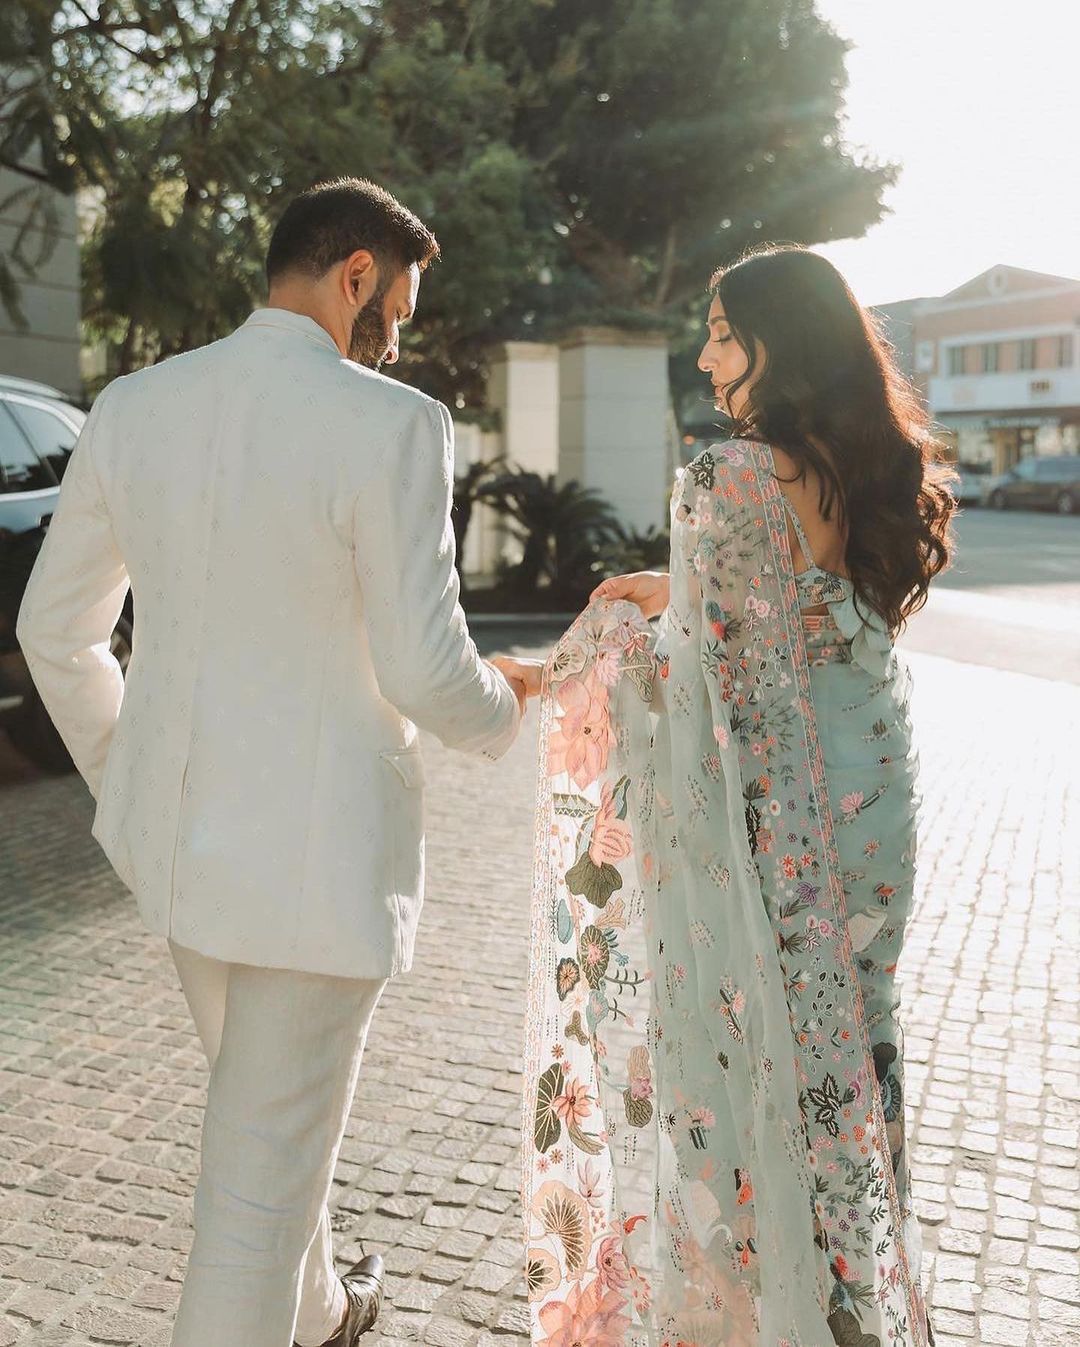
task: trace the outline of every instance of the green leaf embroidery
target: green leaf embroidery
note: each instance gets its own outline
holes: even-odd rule
[[[565,878],[569,891],[573,894],[583,896],[594,906],[601,909],[605,907],[613,893],[622,888],[622,877],[615,867],[607,863],[597,866],[586,850],[571,869],[566,874]]]
[[[626,1116],[628,1123],[635,1128],[641,1128],[647,1126],[653,1115],[653,1106],[650,1100],[646,1098],[634,1098],[629,1087],[623,1093],[623,1098]]]
[[[564,1069],[561,1063],[556,1062],[541,1075],[538,1086],[534,1126],[534,1139],[537,1151],[544,1153],[556,1144],[561,1134],[561,1121],[553,1108],[553,1101],[564,1092]]]
[[[577,1122],[568,1122],[567,1129],[570,1140],[578,1149],[589,1155],[598,1155],[605,1147],[596,1138],[583,1132]]]

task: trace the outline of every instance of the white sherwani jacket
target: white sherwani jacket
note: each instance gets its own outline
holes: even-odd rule
[[[68,467],[59,502],[20,612],[19,637],[40,693],[98,804],[93,831],[152,931],[219,959],[352,977],[383,978],[409,968],[423,891],[422,766],[416,726],[429,730],[449,746],[497,758],[519,728],[516,698],[504,679],[478,657],[459,605],[451,522],[452,428],[447,409],[422,394],[343,359],[321,325],[286,310],[263,309],[226,339],[112,383],[96,402]],[[125,683],[108,645],[131,580],[136,612],[134,647]]]

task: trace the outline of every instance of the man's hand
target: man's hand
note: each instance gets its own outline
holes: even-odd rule
[[[526,698],[540,695],[544,661],[533,659],[519,659],[508,656],[495,656],[488,662],[494,667],[499,670],[518,694],[523,713]]]
[[[667,572],[644,571],[611,577],[602,582],[590,595],[590,602],[601,599],[614,600],[621,599],[637,604],[646,618],[656,618],[667,607],[669,600],[670,578]]]

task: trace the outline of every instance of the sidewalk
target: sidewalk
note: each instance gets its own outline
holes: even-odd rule
[[[1071,746],[1080,741],[1080,689],[915,654],[925,791],[921,899],[902,966],[916,1198],[925,1226],[927,1281],[940,1347],[1063,1347],[1080,1339],[1077,1130],[1080,1078],[1077,1028],[1080,796]],[[185,1255],[205,1071],[165,949],[145,934],[89,836],[90,804],[78,781],[31,778],[0,788],[0,1346],[167,1343]],[[533,793],[533,733],[527,733],[498,768],[454,756],[429,742],[429,898],[413,973],[389,987],[373,1029],[335,1188],[340,1255],[357,1254],[359,1237],[386,1254],[391,1299],[372,1343],[507,1347],[528,1342],[516,1193],[520,1068]]]

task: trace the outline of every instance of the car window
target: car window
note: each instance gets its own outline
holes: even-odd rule
[[[1052,460],[1038,462],[1036,469],[1036,475],[1039,480],[1056,480],[1060,474],[1060,468],[1059,464]]]
[[[43,398],[38,400],[42,403],[60,413],[63,418],[74,424],[77,431],[81,431],[88,417],[88,413],[76,405],[57,399]]]
[[[56,412],[41,405],[13,399],[8,401],[7,405],[30,439],[39,456],[49,464],[58,479],[62,477],[69,457],[78,437],[78,433],[69,422]]]
[[[0,492],[8,493],[33,491],[57,487],[58,480],[47,464],[38,457],[29,441],[4,403],[0,403]]]
[[[1028,458],[1022,460],[1015,466],[1014,471],[1015,475],[1022,480],[1030,480],[1034,478],[1036,469],[1036,464],[1033,459]]]

